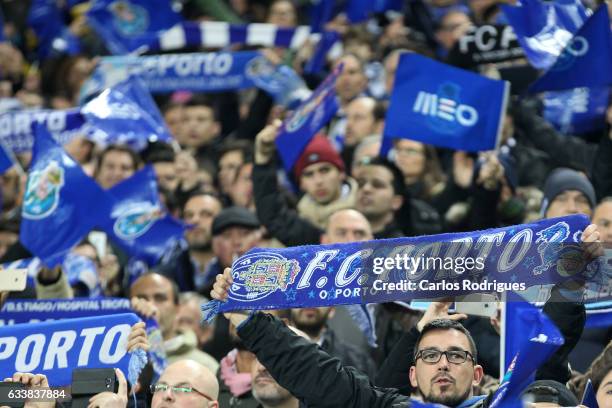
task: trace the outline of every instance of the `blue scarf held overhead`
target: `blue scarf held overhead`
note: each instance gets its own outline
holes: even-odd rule
[[[288,248],[255,248],[236,260],[232,266],[233,283],[230,288],[227,302],[211,301],[203,305],[204,319],[209,321],[215,314],[241,310],[260,310],[376,303],[461,295],[469,293],[486,293],[524,290],[535,285],[556,284],[583,272],[584,266],[580,237],[589,220],[583,214],[545,220],[533,223],[482,231],[326,245],[303,246]],[[598,272],[588,268],[591,274]]]

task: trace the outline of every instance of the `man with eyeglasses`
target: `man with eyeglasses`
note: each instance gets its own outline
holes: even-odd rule
[[[247,348],[253,352],[261,363],[280,384],[307,406],[350,407],[400,407],[409,406],[411,398],[400,393],[397,389],[381,388],[374,386],[368,377],[352,367],[345,366],[315,345],[297,336],[279,320],[265,313],[256,313],[249,316],[236,313],[229,313],[225,316],[236,325],[238,334]],[[414,364],[408,364],[405,358],[396,358],[410,374],[403,377],[408,378],[425,402],[438,403],[461,408],[486,406],[486,397],[473,395],[473,386],[479,383],[483,375],[483,368],[475,362],[477,353],[473,340],[467,331],[457,320],[467,316],[459,314],[447,315],[448,304],[440,303],[438,307],[423,316],[418,326],[420,332],[414,338]],[[227,268],[223,275],[218,275],[211,294],[212,298],[222,301],[227,300],[228,290],[232,283],[231,269]]]
[[[169,365],[164,371],[156,384],[151,385],[151,391],[153,395],[152,404],[152,408],[169,408],[173,407],[190,408],[218,408],[219,404],[217,400],[219,392],[219,385],[215,376],[204,366],[192,360],[182,360]]]

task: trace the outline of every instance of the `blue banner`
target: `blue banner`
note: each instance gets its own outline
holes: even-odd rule
[[[339,107],[339,103],[335,88],[336,81],[342,70],[342,66],[338,66],[312,94],[309,98],[300,105],[283,123],[276,141],[276,145],[283,163],[285,170],[290,173],[295,163],[305,148],[314,136],[336,113]]]
[[[545,93],[543,99],[544,109],[543,114],[544,118],[552,124],[556,129],[565,134],[581,134],[602,129],[606,126],[605,114],[610,97],[610,93],[608,87],[602,87],[598,88],[575,88],[571,90]]]
[[[103,228],[113,241],[119,245],[131,256],[145,261],[151,266],[155,265],[168,248],[174,246],[176,241],[182,239],[184,232],[184,225],[168,214],[160,201],[154,170],[151,166],[147,166],[109,190],[109,194],[113,196],[114,202],[110,214],[110,218]]]
[[[401,55],[387,114],[380,156],[386,156],[393,145],[393,139],[407,138],[436,146],[474,152],[495,149],[499,141],[509,88],[509,84],[504,81],[492,80],[479,75],[443,64],[414,53],[409,53]]]
[[[20,153],[31,150],[34,142],[32,130],[32,124],[36,123],[44,125],[58,143],[63,144],[67,143],[78,134],[85,121],[77,108],[66,110],[25,110],[9,112],[0,115],[0,139],[4,146],[16,153]]]
[[[141,320],[134,314],[112,315],[81,318],[59,321],[24,324],[0,327],[0,372],[8,376],[16,372],[36,373],[46,375],[51,387],[70,385],[72,372],[75,368],[119,368],[127,375],[132,355],[127,352],[127,341],[132,325]]]
[[[23,299],[7,300],[0,311],[0,326],[3,326],[26,323],[33,323],[105,315],[127,313],[134,313],[131,308],[129,299],[123,298],[101,297],[103,298],[81,299],[61,299],[43,300]]]
[[[564,337],[543,312],[526,302],[505,302],[506,309],[504,337],[505,341],[505,354],[509,361],[507,370],[499,389],[494,394],[490,408],[510,407],[520,406],[520,394],[533,380],[534,373],[554,352],[558,347],[564,344]]]
[[[232,266],[233,281],[227,302],[212,301],[204,306],[205,316],[210,317],[216,313],[243,310],[274,309],[376,303],[461,295],[471,293],[501,293],[509,291],[522,291],[534,285],[558,283],[583,272],[584,266],[582,250],[579,242],[582,231],[590,222],[585,215],[574,215],[504,228],[473,232],[402,238],[342,244],[304,246],[279,249],[253,249],[235,261]]]
[[[527,58],[533,67],[540,69],[548,69],[554,62],[573,35],[582,25],[588,16],[587,10],[579,0],[552,1],[530,0],[522,0],[516,5],[502,4],[502,9],[508,21],[512,26],[519,42],[524,50]]]
[[[168,143],[173,140],[157,107],[150,94],[137,78],[131,78],[111,88],[104,90],[100,95],[90,101],[80,109],[88,124],[87,137],[102,146],[113,144],[125,144],[137,151],[143,150],[149,142],[159,141]]]
[[[152,41],[162,32],[181,22],[181,16],[173,10],[170,0],[95,0],[87,13],[87,21],[102,38],[111,53],[116,54],[125,54],[136,50]]]
[[[278,103],[289,98],[299,90],[303,90],[305,86],[302,79],[290,67],[283,65],[274,65],[259,52],[251,51],[171,54],[144,56],[124,56],[102,57],[94,73],[82,88],[81,95],[82,100],[93,94],[114,86],[132,76],[137,76],[151,93],[166,93],[182,90],[197,92],[217,92],[255,87],[259,87],[274,96]]]
[[[562,90],[581,87],[602,87],[612,85],[612,36],[610,32],[610,22],[607,6],[604,4],[588,19],[567,44],[555,62],[545,73],[529,87],[529,91],[533,93],[555,90]]]
[[[107,195],[95,181],[84,173],[80,166],[53,139],[44,126],[35,124],[34,131],[36,138],[24,196],[21,214],[20,241],[35,255],[40,258],[50,268],[61,262],[69,250],[81,241],[84,236],[99,223],[109,211],[110,202]]]
[[[58,299],[40,300],[22,299],[6,301],[0,312],[0,326],[11,326],[15,324],[45,322],[108,315],[133,313],[129,299],[123,298],[101,297],[103,298],[77,299]],[[148,356],[152,363],[156,375],[160,376],[167,364],[160,331],[157,321],[148,318],[145,322],[150,346]]]

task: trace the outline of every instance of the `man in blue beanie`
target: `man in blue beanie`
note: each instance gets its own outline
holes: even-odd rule
[[[552,218],[581,213],[591,217],[594,208],[596,204],[595,192],[593,186],[588,178],[580,172],[567,168],[557,168],[551,172],[545,183],[544,190],[544,198],[542,202],[541,211],[543,218]]]

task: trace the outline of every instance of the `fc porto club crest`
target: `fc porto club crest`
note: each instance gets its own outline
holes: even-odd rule
[[[276,73],[276,66],[270,62],[267,58],[260,56],[249,61],[246,67],[245,72],[246,76],[253,81],[256,86],[268,89],[272,89],[278,92],[282,89],[282,84],[279,77]]]
[[[248,302],[260,300],[268,296],[278,290],[285,292],[289,285],[293,284],[300,270],[299,263],[295,260],[289,260],[278,254],[264,252],[244,256],[232,266],[233,282],[229,297],[237,301]]]
[[[24,198],[24,202],[22,212],[23,217],[29,219],[42,219],[52,214],[57,207],[59,202],[59,194],[64,184],[64,169],[60,167],[56,161],[51,161],[44,169],[32,171],[29,175]]]
[[[131,240],[140,237],[150,229],[157,220],[163,216],[163,214],[160,208],[145,202],[146,203],[139,203],[120,210],[120,214],[115,221],[113,229],[114,233],[120,238],[126,240]]]
[[[139,35],[145,32],[149,24],[149,17],[146,9],[127,0],[119,0],[112,3],[109,7],[113,17],[113,24],[118,31],[125,37],[130,37]]]

